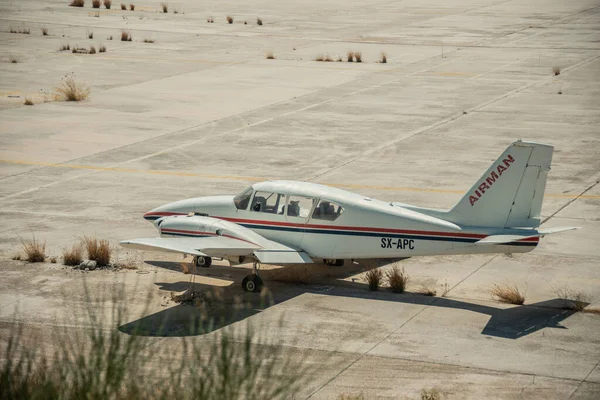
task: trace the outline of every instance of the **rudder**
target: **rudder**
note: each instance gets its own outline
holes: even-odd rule
[[[474,185],[449,212],[449,219],[461,225],[495,227],[539,227],[541,209],[546,182],[552,159],[553,146],[529,142],[518,141],[511,144]]]

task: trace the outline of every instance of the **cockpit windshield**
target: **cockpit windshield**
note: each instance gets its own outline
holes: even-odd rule
[[[242,210],[246,210],[250,201],[253,192],[253,188],[249,187],[239,194],[234,198],[234,201],[236,208]]]

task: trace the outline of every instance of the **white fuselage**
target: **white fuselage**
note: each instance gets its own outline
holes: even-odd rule
[[[144,218],[151,220],[174,215],[186,215],[190,213],[205,214],[213,218],[229,221],[253,231],[266,238],[306,252],[312,259],[362,259],[407,257],[429,255],[493,253],[520,253],[534,250],[539,238],[531,238],[508,244],[488,246],[474,245],[477,241],[491,235],[520,233],[521,229],[464,227],[424,213],[337,189],[330,192],[301,194],[311,197],[313,206],[310,211],[301,216],[292,216],[285,212],[258,212],[251,209],[252,202],[240,209],[234,203],[234,196],[219,196],[203,197],[178,201],[155,209],[145,214]],[[343,212],[333,221],[315,218],[315,209],[322,199],[335,202],[343,207]],[[194,227],[167,232],[161,232],[161,236],[195,236]],[[289,205],[289,197],[299,193],[287,193],[285,187],[269,189],[285,196]]]

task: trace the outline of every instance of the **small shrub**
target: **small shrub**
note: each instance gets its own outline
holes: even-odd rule
[[[107,52],[106,51],[106,47],[104,45],[100,45],[99,48],[98,52],[99,51],[101,53]]]
[[[85,0],[72,0],[69,6],[76,7],[84,7],[85,4]]]
[[[92,0],[92,7],[97,9],[100,8],[101,2],[101,0]]]
[[[51,257],[50,260],[50,262],[54,264],[55,263],[57,262],[57,258],[55,257]]]
[[[104,0],[103,3],[106,9],[110,9],[112,4],[112,1],[110,0]]]
[[[501,284],[503,285],[494,284],[491,290],[491,294],[495,297],[501,302],[510,304],[521,305],[525,302],[525,296],[519,290],[515,283],[514,285],[507,284]]]
[[[262,27],[263,23],[261,18],[257,18],[257,25],[261,25]]]
[[[315,61],[320,61],[318,62],[324,61],[324,56],[321,54],[319,54],[316,58],[315,56]]]
[[[38,262],[44,262],[45,258],[45,254],[46,244],[45,242],[38,242],[34,235],[32,240],[26,242],[22,240],[22,246],[25,257],[26,260],[33,263]]]
[[[135,5],[134,4],[130,4],[130,11],[134,11],[135,9]]]
[[[43,27],[41,28],[40,28],[43,35],[44,36],[48,36],[48,28],[44,27]]]
[[[107,240],[98,240],[95,238],[84,236],[82,239],[84,245],[86,249],[88,259],[96,261],[98,267],[105,266],[109,264],[111,255],[111,251],[109,243]]]
[[[94,46],[90,46],[90,48],[88,54],[96,54],[96,50]]]
[[[380,63],[387,63],[387,54],[384,52],[382,52],[380,56]]]
[[[19,63],[19,59],[15,56],[13,55],[9,55],[9,62],[12,63]]]
[[[162,12],[164,13],[168,13],[168,3],[163,3],[165,2],[161,3]]]
[[[88,39],[93,39],[93,31],[87,31],[87,35]]]
[[[355,60],[357,63],[361,63],[362,61],[362,56],[361,52],[354,52],[354,56]]]
[[[16,260],[19,261],[21,260],[21,256],[20,254],[16,254],[12,256],[12,260]]]
[[[386,277],[391,291],[395,293],[403,293],[405,290],[407,285],[410,280],[409,275],[405,271],[403,267],[400,271],[397,266],[394,265],[390,270],[386,271]]]
[[[561,70],[560,67],[554,67],[553,66],[552,71],[555,76],[560,75]]]
[[[364,277],[366,282],[368,283],[369,290],[373,291],[377,291],[380,285],[382,280],[383,274],[381,270],[377,268],[375,268],[366,272]]]
[[[441,399],[441,395],[438,389],[434,388],[430,388],[432,389],[422,389],[421,392],[421,400],[439,400]]]
[[[436,296],[437,292],[436,289],[428,285],[423,285],[417,290],[417,294],[418,293],[425,296]]]
[[[352,51],[348,51],[347,54],[347,62],[353,62],[354,60],[354,52]]]
[[[556,289],[556,293],[559,298],[563,300],[563,308],[579,312],[583,312],[585,308],[591,301],[591,296],[583,291],[573,290],[567,287]]]
[[[65,44],[67,45],[61,45],[61,48],[60,46],[59,51],[66,51],[70,50],[70,44]]]
[[[91,90],[84,85],[83,85],[76,82],[73,73],[64,76],[61,83],[56,89],[60,97],[67,101],[81,101],[87,99]]]
[[[233,17],[229,16],[227,16],[226,19],[229,24],[232,24],[234,20]]]
[[[121,3],[121,10],[127,10],[127,6],[123,3]]]
[[[143,42],[146,43],[154,43],[154,40],[152,39],[144,39]]]
[[[275,57],[273,53],[274,52],[267,52],[265,56],[266,59],[275,59]]]
[[[63,260],[63,264],[69,266],[76,266],[82,263],[83,259],[83,248],[79,242],[71,247],[71,249],[64,248],[62,255]]]
[[[131,33],[127,31],[123,30],[121,33],[121,41],[132,41]],[[111,39],[112,41],[112,36]]]
[[[24,106],[25,105],[31,106],[35,104],[33,102],[30,98],[26,97],[24,102]]]

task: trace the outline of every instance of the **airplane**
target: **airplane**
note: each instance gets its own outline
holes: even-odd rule
[[[263,285],[257,264],[290,264],[323,262],[327,265],[342,266],[345,260],[386,259],[420,256],[498,253],[523,253],[531,251],[538,245],[540,237],[578,227],[542,228],[540,213],[553,151],[553,146],[518,140],[511,144],[450,210],[441,210],[379,200],[333,187],[308,182],[281,180],[256,183],[237,195],[199,197],[172,202],[145,213],[144,218],[154,223],[160,237],[120,241],[121,246],[135,249],[165,251],[193,255],[195,266],[210,267],[213,258],[226,259],[232,265],[253,261],[253,272],[243,279],[242,288],[249,292],[259,292]]]

